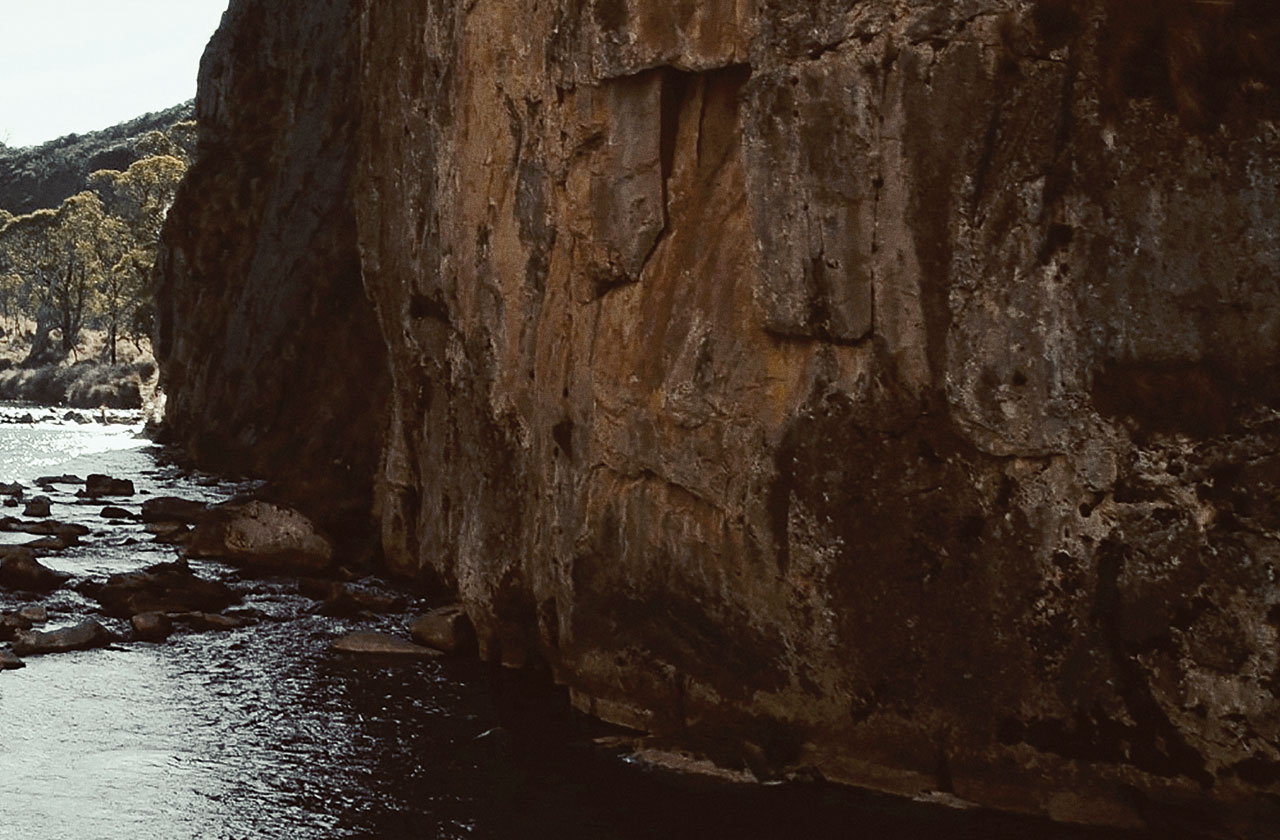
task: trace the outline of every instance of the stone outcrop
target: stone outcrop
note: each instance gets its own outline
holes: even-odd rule
[[[1280,15],[1259,2],[741,2],[483,0],[465,5],[324,0],[291,6],[236,0],[205,59],[199,94],[202,151],[166,229],[161,340],[174,435],[204,461],[274,475],[316,471],[375,507],[388,565],[455,590],[474,626],[481,656],[512,665],[545,664],[584,710],[692,745],[763,776],[792,772],[908,794],[937,791],[989,806],[1117,825],[1175,819],[1237,837],[1280,820],[1280,456],[1280,295],[1276,39]]]

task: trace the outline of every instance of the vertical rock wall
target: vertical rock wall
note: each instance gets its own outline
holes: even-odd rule
[[[201,63],[197,109],[200,131],[198,160],[185,180],[166,225],[160,268],[158,354],[169,399],[166,421],[171,436],[204,465],[279,479],[313,509],[326,511],[336,532],[370,531],[368,500],[377,466],[388,381],[384,345],[363,287],[356,243],[353,199],[357,132],[362,111],[357,89],[359,54],[357,5],[347,0],[272,5],[233,2]]]
[[[469,4],[317,2],[290,13],[239,0],[207,57],[199,108],[214,137],[236,113],[288,114],[297,95],[314,103],[315,124],[252,117],[221,165],[204,160],[169,231],[167,367],[177,434],[192,441],[231,440],[254,464],[279,451],[313,466],[336,450],[355,460],[382,440],[375,503],[389,564],[456,589],[476,623],[483,656],[513,665],[546,664],[586,711],[662,734],[764,775],[798,772],[910,794],[938,791],[984,805],[1126,825],[1166,815],[1232,836],[1264,836],[1280,792],[1280,460],[1275,367],[1280,340],[1274,77],[1255,42],[1275,45],[1276,15],[1260,5],[966,2],[483,0]],[[325,335],[338,328],[349,347],[288,405],[235,390],[244,380],[296,381],[311,359],[276,351],[284,334]],[[384,425],[328,420],[380,369],[391,377]],[[316,218],[343,259],[280,235],[317,195],[330,202]],[[236,87],[236,79],[273,60],[282,81]],[[359,279],[377,319],[360,316]]]

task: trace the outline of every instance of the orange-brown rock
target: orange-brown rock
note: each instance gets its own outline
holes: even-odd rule
[[[1183,39],[1253,32],[1274,50],[1279,12],[1240,2],[1257,26],[1226,26],[1182,2],[1168,26],[1103,3],[948,2],[495,0],[456,4],[236,0],[206,58],[198,104],[206,153],[186,184],[166,234],[162,345],[175,434],[207,459],[277,473],[357,464],[345,487],[372,487],[388,564],[454,589],[474,622],[481,656],[515,666],[545,662],[583,710],[704,746],[722,761],[914,794],[937,790],[970,802],[1070,819],[1133,825],[1174,812],[1236,837],[1280,820],[1280,456],[1280,252],[1275,80],[1261,58],[1224,66],[1231,92],[1208,110]],[[321,346],[352,348],[315,368]]]

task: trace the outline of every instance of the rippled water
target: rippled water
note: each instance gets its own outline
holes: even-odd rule
[[[830,789],[786,786],[748,787],[657,771],[589,747],[587,724],[569,715],[556,692],[473,662],[448,659],[397,665],[354,660],[329,652],[330,641],[352,628],[403,631],[412,613],[429,605],[412,602],[403,614],[358,620],[323,617],[290,579],[245,580],[218,564],[192,565],[201,574],[229,581],[260,621],[242,630],[202,634],[179,632],[164,644],[120,643],[109,649],[31,658],[23,670],[0,674],[0,840],[35,838],[201,840],[256,838],[625,838],[715,837],[986,838],[1130,836],[1048,826],[1036,821],[962,812]],[[140,494],[122,505],[136,510],[146,495],[164,493],[216,501],[240,489],[157,465],[157,452],[129,427],[46,423],[0,426],[0,481],[29,480],[40,474],[104,472],[134,479]],[[54,517],[89,524],[95,531],[82,545],[44,562],[80,577],[96,577],[172,559],[172,549],[156,546],[138,525],[104,525],[98,505],[78,505],[70,485],[54,496]],[[69,589],[45,599],[54,626],[78,620],[97,606]],[[12,609],[27,601],[0,592],[0,609]],[[121,633],[124,624],[96,616]]]

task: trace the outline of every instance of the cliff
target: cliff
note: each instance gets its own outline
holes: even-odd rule
[[[188,102],[160,112],[151,113],[100,131],[66,136],[35,147],[11,148],[0,145],[0,208],[18,216],[39,209],[57,207],[63,200],[87,188],[88,174],[99,169],[125,170],[133,163],[150,153],[145,147],[146,136],[153,131],[166,131],[176,123],[191,119],[193,104]]]
[[[1089,822],[1183,826],[1227,836],[1263,836],[1280,816],[1280,514],[1276,359],[1280,341],[1275,39],[1280,16],[1263,3],[870,2],[482,0],[471,5],[320,0],[288,9],[236,0],[204,61],[198,100],[202,151],[167,231],[162,343],[174,434],[204,459],[267,473],[310,471],[373,506],[390,567],[455,589],[475,621],[483,657],[517,666],[545,664],[585,711],[665,736],[763,776],[795,774]]]

